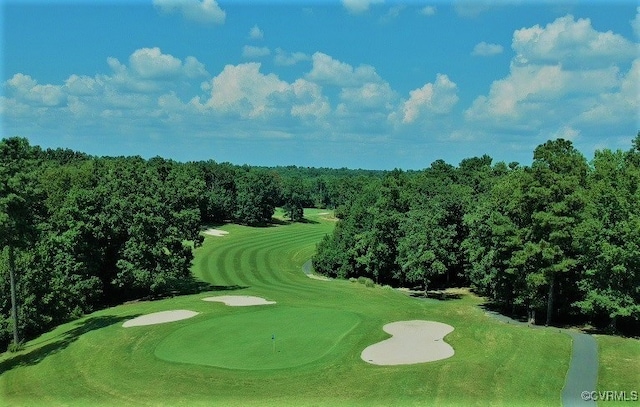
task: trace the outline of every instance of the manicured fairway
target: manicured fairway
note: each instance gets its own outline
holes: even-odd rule
[[[8,405],[49,406],[53,405],[244,406],[370,406],[453,405],[560,405],[562,388],[571,353],[569,337],[556,331],[513,326],[491,319],[477,306],[482,300],[468,293],[457,299],[445,301],[414,299],[398,291],[343,281],[316,281],[303,275],[301,265],[313,255],[317,242],[336,225],[317,210],[305,210],[308,222],[256,228],[227,224],[220,228],[230,233],[221,237],[209,236],[195,254],[193,274],[215,286],[217,290],[157,301],[133,303],[107,309],[60,327],[26,344],[25,351],[17,355],[0,355],[0,400]],[[449,324],[456,329],[443,339],[456,350],[453,357],[435,362],[401,366],[374,366],[363,361],[359,355],[368,346],[391,337],[381,329],[386,323],[409,320],[427,320]],[[156,325],[122,328],[122,322],[138,316],[167,310],[191,310],[199,314],[189,319]],[[234,307],[201,299],[221,295],[257,296],[277,302],[266,306]],[[617,383],[611,374],[608,383]],[[272,334],[277,348],[273,351]]]

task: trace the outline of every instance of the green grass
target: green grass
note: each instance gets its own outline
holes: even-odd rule
[[[327,355],[360,321],[359,317],[348,312],[318,308],[303,308],[285,307],[277,306],[259,307],[264,309],[247,311],[218,318],[210,318],[198,323],[194,323],[177,330],[163,340],[155,350],[155,355],[163,360],[233,369],[259,370],[280,369],[303,365],[316,361]]]
[[[17,355],[0,355],[0,400],[9,405],[132,405],[317,406],[506,405],[558,405],[570,356],[570,337],[554,330],[534,329],[503,324],[485,315],[478,305],[482,300],[468,293],[461,298],[444,301],[415,299],[397,291],[336,280],[320,281],[307,278],[301,271],[302,264],[310,258],[323,235],[331,232],[336,223],[319,214],[325,210],[305,210],[306,222],[258,228],[230,225],[220,227],[230,233],[223,237],[208,237],[195,252],[193,274],[217,287],[215,291],[148,302],[133,303],[107,309],[62,326],[26,344],[25,350]],[[434,320],[452,325],[456,329],[444,338],[456,350],[453,358],[419,365],[379,367],[361,361],[360,352],[366,347],[388,337],[381,327],[388,322],[414,319]],[[166,324],[122,329],[122,322],[136,316],[170,309],[188,309],[201,313],[193,318]],[[278,304],[259,307],[232,307],[200,300],[208,296],[233,294],[262,296]],[[270,336],[276,333],[276,353]]]
[[[593,390],[602,392],[609,391],[626,391],[627,397],[631,397],[629,392],[636,391],[640,396],[640,340],[628,339],[618,337],[597,335],[596,339],[598,343],[599,353],[599,367],[598,388]],[[628,405],[628,402],[621,402],[607,401],[606,406],[624,405]]]

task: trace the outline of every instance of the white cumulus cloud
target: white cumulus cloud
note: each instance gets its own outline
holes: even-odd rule
[[[328,99],[322,94],[322,90],[320,86],[304,79],[297,79],[290,87],[290,92],[293,94],[294,102],[291,107],[290,112],[292,116],[307,119],[313,119],[324,118],[330,113],[331,109]]]
[[[29,128],[49,128],[52,132],[56,129],[71,133],[76,125],[85,128],[98,125],[116,133],[131,120],[142,123],[153,123],[158,121],[159,103],[165,95],[188,89],[194,79],[208,76],[203,64],[193,57],[186,57],[183,61],[173,56],[161,52],[159,48],[140,48],[131,54],[126,65],[115,58],[107,57],[107,64],[111,72],[92,76],[72,74],[61,84],[40,84],[30,76],[20,73],[16,74],[4,84],[7,96],[3,102],[3,109],[10,105],[16,123],[28,123]]]
[[[219,75],[211,80],[211,98],[206,102],[206,106],[219,112],[236,114],[249,117],[256,117],[264,115],[268,112],[270,105],[269,97],[278,92],[285,92],[288,88],[288,84],[280,79],[274,74],[264,74],[260,72],[261,64],[252,62],[238,65],[227,65]]]
[[[5,83],[18,101],[33,104],[37,106],[46,106],[51,107],[60,105],[66,98],[61,86],[48,84],[44,85],[39,84],[31,76],[17,73]]]
[[[491,56],[503,53],[503,49],[502,45],[483,42],[480,42],[473,47],[472,55],[477,56]]]
[[[224,24],[226,17],[226,12],[222,10],[215,0],[153,0],[153,4],[163,12],[166,13],[181,13],[186,19],[202,23]]]
[[[590,102],[587,106],[578,116],[575,121],[585,126],[612,125],[623,123],[627,120],[635,120],[636,129],[640,123],[640,58],[634,60],[630,69],[622,77],[618,76],[616,82],[616,86],[612,86],[608,90],[592,96]]]
[[[571,15],[566,15],[543,27],[539,25],[514,31],[512,47],[517,54],[515,61],[522,64],[535,63],[561,63],[566,66],[596,66],[609,65],[614,62],[629,61],[638,55],[638,46],[620,35],[610,31],[604,32],[599,32],[592,27],[590,19],[576,19]]]
[[[305,61],[311,60],[310,56],[304,53],[300,52],[295,52],[291,53],[287,52],[280,48],[276,48],[274,61],[276,65],[283,66],[289,66],[294,65],[300,62]]]
[[[450,112],[459,99],[457,95],[457,85],[446,75],[442,74],[438,74],[434,83],[427,83],[422,87],[409,92],[409,99],[404,102],[401,109],[402,123],[414,123],[419,117],[431,114],[445,114]]]
[[[218,114],[237,116],[248,119],[256,119],[269,121],[273,123],[290,118],[297,118],[304,122],[317,122],[330,114],[331,107],[327,97],[322,94],[322,88],[317,84],[301,78],[289,83],[281,79],[273,73],[265,74],[260,71],[261,67],[260,63],[251,62],[237,65],[227,65],[220,74],[211,80],[209,88],[210,92],[209,98],[203,101],[197,98],[190,103],[203,112],[210,110]]]
[[[101,84],[93,78],[86,76],[79,76],[73,73],[65,82],[65,87],[70,95],[79,96],[94,95],[100,90]]]
[[[162,54],[160,48],[156,47],[152,48],[144,48],[136,50],[129,58],[130,67],[135,74],[142,78],[164,78],[173,77],[179,74],[182,67],[182,63],[179,59],[167,54]]]
[[[136,50],[130,55],[128,66],[120,62],[117,58],[111,57],[107,58],[107,62],[114,74],[100,77],[111,85],[130,91],[145,93],[158,91],[165,86],[162,82],[171,81],[182,81],[189,79],[208,76],[206,69],[195,57],[189,56],[183,61],[171,55],[162,53],[159,47],[143,48]]]
[[[361,65],[355,68],[348,64],[335,59],[328,55],[320,52],[315,52],[312,57],[312,70],[306,75],[306,79],[316,82],[331,85],[344,87],[347,86],[357,86],[367,82],[377,82],[381,80],[373,67],[369,65]]]
[[[488,94],[478,96],[464,113],[467,123],[513,133],[550,136],[563,134],[566,138],[577,137],[587,132],[593,133],[599,126],[625,123],[631,127],[638,116],[638,72],[640,63],[636,53],[637,45],[621,36],[610,31],[604,32],[597,31],[588,19],[575,19],[570,15],[559,18],[543,27],[539,25],[516,30],[513,35],[512,46],[517,55],[511,61],[509,74],[491,84]]]

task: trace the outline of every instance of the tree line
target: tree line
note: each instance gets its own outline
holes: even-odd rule
[[[332,235],[327,235],[319,244],[312,263],[315,270],[328,276],[341,278],[368,277],[381,284],[420,287],[425,290],[453,286],[470,286],[502,310],[515,316],[526,316],[538,323],[590,323],[597,327],[637,334],[640,328],[640,132],[629,151],[599,150],[589,163],[570,141],[559,139],[546,142],[535,149],[531,166],[500,162],[496,163],[487,155],[465,159],[456,167],[439,160],[423,171],[413,172],[393,171],[368,183],[360,193],[341,208],[341,219]]]
[[[334,208],[339,221],[333,233],[320,242],[312,262],[316,271],[336,278],[369,277],[381,284],[421,286],[424,290],[449,286],[469,286],[514,316],[538,313],[539,322],[582,321],[638,333],[640,306],[640,133],[629,151],[598,150],[590,163],[566,140],[552,140],[536,148],[532,166],[495,162],[487,155],[462,160],[457,168],[439,159],[422,171],[376,171],[296,167],[252,167],[205,161],[181,163],[159,157],[97,157],[66,149],[42,149],[19,137],[0,140],[0,346],[31,338],[61,323],[105,307],[140,298],[203,289],[191,276],[192,249],[202,243],[199,232],[202,225],[229,222],[258,226],[270,223],[276,207],[282,207],[292,221],[302,220],[303,207]]]
[[[250,225],[261,225],[271,222],[276,205],[283,207],[292,221],[302,220],[302,208],[306,206],[334,207],[350,200],[375,172],[288,167],[272,168],[255,168],[211,161],[181,163],[157,157],[146,160],[139,157],[96,157],[66,149],[41,149],[22,137],[0,140],[0,347],[32,337],[62,323],[98,309],[138,298],[192,290],[199,286],[190,275],[193,247],[201,244],[200,227],[204,224],[234,222]],[[14,311],[18,322],[14,330]]]

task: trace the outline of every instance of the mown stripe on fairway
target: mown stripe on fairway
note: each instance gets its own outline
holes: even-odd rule
[[[268,241],[261,241],[244,244],[240,244],[235,247],[233,251],[222,251],[219,255],[222,262],[227,265],[231,262],[234,266],[239,264],[238,270],[242,270],[234,274],[247,283],[253,286],[273,287],[274,286],[287,286],[288,282],[284,280],[276,278],[267,278],[271,276],[271,273],[265,273],[267,267],[262,260],[267,256],[272,255],[277,249],[275,242],[280,242],[280,238]],[[279,245],[287,245],[291,242],[284,242]]]
[[[211,279],[206,282],[216,284],[216,280],[220,281],[221,285],[234,286],[241,285],[239,281],[227,271],[226,260],[226,251],[230,249],[229,247],[218,250],[209,252],[204,257],[209,259],[209,264],[214,264],[214,268],[208,276]]]
[[[296,253],[302,250],[309,250],[309,246],[315,245],[318,240],[328,231],[324,228],[320,228],[315,225],[288,225],[262,229],[246,229],[228,239],[210,240],[200,250],[200,254],[206,261],[200,260],[196,267],[201,268],[195,274],[204,280],[215,285],[242,286],[267,288],[281,291],[302,290],[309,291],[309,282],[298,277],[299,269],[296,264],[291,264],[291,252]]]
[[[472,295],[448,302],[421,302],[394,291],[341,281],[323,282],[308,279],[301,271],[302,264],[312,255],[315,245],[335,225],[322,222],[318,224],[296,224],[266,228],[252,228],[236,225],[224,225],[230,234],[223,238],[208,237],[202,246],[196,249],[193,270],[195,276],[216,285],[241,285],[233,264],[237,253],[245,255],[240,261],[246,276],[254,285],[243,293],[260,296],[279,303],[267,307],[245,308],[214,306],[201,300],[202,294],[127,304],[95,313],[84,319],[67,324],[26,345],[26,350],[14,356],[0,355],[0,363],[23,359],[28,365],[0,369],[0,399],[10,405],[47,406],[51,405],[196,406],[342,406],[491,405],[559,405],[561,385],[568,365],[568,337],[550,332],[524,332],[486,320],[477,308],[478,300]],[[260,370],[236,370],[196,364],[170,363],[154,355],[158,345],[182,328],[205,321],[222,319],[227,330],[251,326],[236,323],[236,317],[247,318],[255,312],[265,312],[266,322],[291,320],[287,314],[266,315],[281,308],[291,309],[297,307],[305,313],[289,332],[314,334],[318,327],[326,327],[323,336],[336,344],[325,357],[284,369]],[[385,339],[381,327],[389,321],[423,319],[446,322],[455,327],[450,342],[457,355],[445,361],[411,366],[382,368],[369,365],[360,359],[360,352],[373,342]],[[151,326],[133,331],[121,327],[122,318],[172,309],[191,309],[202,314],[189,320]],[[638,353],[636,347],[629,347],[622,360],[614,347],[620,342],[608,342],[611,356],[617,360],[616,370],[604,384],[625,389],[635,383],[628,367]],[[353,330],[332,333],[334,320],[347,311],[362,320]],[[242,344],[231,340],[221,357],[243,358],[243,352],[231,352]],[[86,323],[94,318],[115,318],[115,323],[97,329]],[[205,340],[218,325],[214,323],[203,328],[204,336],[195,335],[194,340]],[[271,351],[272,326],[266,326],[267,349]],[[185,338],[176,333],[175,344],[183,345]],[[627,382],[618,382],[621,370],[626,373]],[[251,335],[241,334],[240,340],[252,339]],[[329,324],[314,324],[318,317]],[[314,313],[313,308],[334,311]],[[330,347],[324,346],[316,351],[322,352]]]

